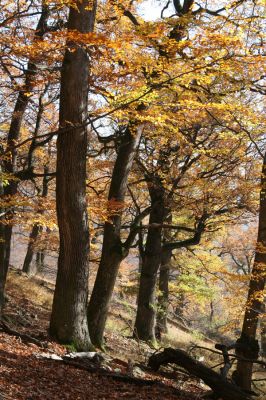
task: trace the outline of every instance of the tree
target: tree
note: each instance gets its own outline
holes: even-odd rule
[[[30,233],[28,246],[23,265],[22,270],[29,275],[36,273],[36,269],[33,265],[32,261],[34,253],[34,248],[37,239],[42,230],[42,227],[40,223],[34,223],[34,224]],[[48,89],[48,84],[44,91],[41,95],[39,99],[39,105],[37,115],[35,128],[34,133],[34,139],[31,143],[28,155],[28,164],[29,168],[32,168],[33,158],[33,149],[35,145],[35,140],[37,139],[41,124],[41,121],[43,114],[45,106],[43,103],[43,98],[45,94]],[[44,170],[44,174],[42,184],[42,189],[41,198],[43,199],[48,196],[48,190],[49,176],[49,159],[45,162]],[[48,157],[51,158],[51,146],[49,146],[48,151]],[[37,212],[41,215],[45,211],[40,208]]]
[[[17,153],[16,142],[20,137],[22,121],[30,99],[30,93],[34,86],[34,78],[37,73],[37,67],[34,61],[34,58],[30,57],[28,63],[24,78],[24,87],[19,91],[12,115],[9,129],[7,137],[7,143],[5,153],[8,155],[4,158],[3,167],[3,172],[7,174],[9,179],[8,183],[4,186],[4,195],[8,198],[16,194],[18,181],[14,176],[17,171]],[[0,241],[0,316],[4,305],[4,291],[9,264],[12,232],[12,212],[8,211],[0,218],[5,220],[5,226],[1,228],[2,234]],[[49,7],[43,2],[40,18],[35,31],[34,42],[41,40],[47,30],[47,23],[49,15]]]
[[[266,153],[263,162],[261,181],[259,220],[258,233],[255,257],[252,270],[247,301],[241,335],[236,344],[236,349],[237,355],[249,360],[254,360],[258,359],[259,349],[258,341],[256,339],[256,334],[259,318],[264,311],[264,294],[266,271],[266,194],[265,190],[266,186]],[[233,376],[236,383],[241,387],[247,390],[251,390],[252,372],[253,365],[252,361],[245,361],[240,359],[237,363],[237,368]]]
[[[113,170],[111,182],[108,197],[109,207],[114,207],[114,210],[109,210],[109,216],[104,226],[103,241],[101,259],[88,308],[88,321],[91,338],[93,343],[98,346],[102,347],[103,335],[110,301],[121,261],[125,258],[129,250],[129,246],[122,243],[121,238],[121,223],[123,207],[127,186],[128,176],[131,170],[134,158],[139,142],[142,131],[141,127],[129,124],[121,135],[117,156]]]
[[[57,278],[50,324],[50,333],[61,342],[72,343],[78,350],[85,350],[91,347],[87,321],[88,269],[89,236],[86,194],[86,174],[87,132],[86,125],[87,119],[87,110],[89,66],[89,57],[86,48],[69,39],[66,45],[65,55],[62,65],[59,119],[59,129],[57,143],[57,166],[56,189],[57,212],[60,240]],[[94,27],[97,2],[87,1],[76,1],[74,5],[70,7],[68,22],[68,32],[82,36],[92,32]]]

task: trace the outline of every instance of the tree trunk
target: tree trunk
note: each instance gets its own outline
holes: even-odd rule
[[[139,261],[138,265],[138,269],[139,275],[141,272],[143,263],[144,253],[144,236],[143,232],[141,228],[142,228],[142,224],[140,224],[140,230],[138,236],[138,261]]]
[[[3,305],[4,307],[4,290],[6,279],[5,272],[5,268],[3,268],[1,263],[0,272],[0,320],[1,320]],[[4,240],[5,234],[5,225],[2,223],[0,223],[0,259],[2,263],[5,258],[5,249],[6,249]],[[4,192],[3,180],[1,175],[2,173],[2,169],[0,164],[0,196],[3,196]],[[4,219],[5,208],[0,208],[0,211],[1,219]]]
[[[171,265],[172,251],[167,249],[162,249],[162,259],[160,267],[159,282],[158,310],[157,315],[156,328],[156,332],[159,339],[162,333],[167,333],[167,317],[168,313],[169,295],[169,278]]]
[[[256,337],[259,315],[263,313],[263,293],[265,285],[266,267],[266,191],[266,155],[265,153],[261,182],[260,202],[259,221],[258,234],[255,258],[253,266],[249,288],[248,296],[241,335],[237,342],[237,354],[248,359],[258,359],[259,347]],[[252,370],[253,366],[252,362],[249,362],[238,360],[237,369],[234,373],[234,379],[239,386],[247,390],[251,390]]]
[[[36,273],[39,273],[43,271],[45,265],[44,262],[45,258],[45,254],[43,250],[36,252],[36,262],[35,260],[36,268]]]
[[[143,263],[140,278],[140,282],[138,298],[137,312],[135,324],[135,336],[142,340],[153,342],[155,341],[155,327],[156,305],[156,285],[157,275],[161,260],[161,243],[162,229],[160,226],[155,228],[150,227],[148,230]],[[157,185],[148,181],[149,190],[151,199],[151,211],[149,221],[149,225],[156,223],[160,225],[163,224],[165,216],[165,208],[164,189],[160,183]]]
[[[68,42],[62,66],[59,119],[59,128],[57,143],[57,161],[56,194],[57,213],[60,241],[58,268],[50,325],[50,334],[61,342],[70,344],[79,350],[87,350],[91,347],[87,319],[88,281],[89,268],[88,264],[89,244],[89,235],[86,193],[86,164],[87,142],[87,130],[85,124],[87,120],[88,81],[89,75],[89,59],[86,49],[73,42]],[[76,2],[76,6],[70,8],[68,23],[68,31],[75,30],[82,34],[93,31],[96,11],[96,2],[89,1]]]
[[[121,139],[116,160],[113,171],[111,183],[108,198],[111,203],[111,207],[118,205],[114,211],[110,210],[109,220],[105,224],[101,259],[88,308],[88,321],[90,334],[92,342],[97,346],[101,347],[103,343],[103,336],[110,302],[121,261],[127,256],[129,249],[123,247],[121,240],[121,221],[123,209],[122,209],[127,187],[128,176],[131,170],[134,158],[141,134],[141,129],[132,124],[127,127],[127,128]]]
[[[24,261],[22,271],[26,273],[30,276],[32,276],[36,274],[37,270],[36,271],[36,266],[32,261],[34,253],[34,246],[38,237],[38,236],[41,231],[42,230],[40,225],[36,224],[33,225],[29,238],[29,244],[28,242],[27,252]]]
[[[266,298],[264,301],[263,309],[263,314],[261,318],[260,325],[261,346],[261,356],[264,358],[266,358]]]
[[[4,190],[4,195],[7,199],[17,193],[17,181],[12,179],[12,174],[16,172],[17,164],[17,152],[15,146],[16,142],[19,138],[24,114],[30,99],[27,93],[32,91],[34,84],[34,78],[37,72],[37,68],[33,61],[30,58],[25,75],[25,81],[23,90],[20,90],[18,96],[12,116],[7,139],[7,146],[6,151],[8,158],[3,164],[4,171],[10,175],[10,180]],[[2,310],[4,303],[4,293],[7,274],[10,260],[10,256],[12,232],[12,212],[10,211],[0,218],[0,224],[4,223],[4,227],[1,228],[0,249],[0,315],[2,314]],[[34,41],[42,38],[47,29],[47,22],[49,14],[48,7],[43,3],[42,12],[38,24],[36,28]]]
[[[261,334],[261,353],[262,357],[266,358],[266,298],[264,301],[263,309],[263,314],[260,322]]]
[[[159,340],[162,333],[167,333],[167,322],[169,299],[169,281],[172,253],[172,249],[162,248],[162,256],[160,268],[159,279],[159,284],[158,307],[157,317],[156,324],[156,335]],[[171,240],[171,229],[164,229],[164,242]],[[169,224],[173,223],[172,222],[172,216],[171,211],[169,208],[166,212],[167,218],[166,216],[165,222]]]

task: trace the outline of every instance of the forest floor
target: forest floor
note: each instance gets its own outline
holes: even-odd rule
[[[52,355],[63,356],[71,350],[57,344],[49,338],[47,333],[53,293],[53,283],[36,278],[31,278],[12,269],[9,274],[7,288],[7,303],[5,309],[5,319],[7,326],[14,331],[6,334],[5,329],[0,330],[0,399],[19,400],[46,400],[68,399],[72,400],[99,399],[112,399],[175,400],[198,400],[208,391],[207,387],[198,380],[177,369],[165,369],[158,374],[139,367],[147,365],[147,359],[156,350],[143,343],[134,340],[129,337],[131,328],[130,309],[126,304],[115,304],[111,312],[106,331],[106,352],[103,356],[108,360],[106,374],[99,371],[88,371],[78,365],[70,365],[63,360],[55,360],[47,357]],[[210,342],[198,340],[191,334],[175,327],[170,327],[170,337],[165,339],[165,344],[185,349],[196,345],[212,347]],[[213,353],[208,359],[208,363],[213,364],[217,363],[217,356]],[[199,349],[198,356],[204,351]]]

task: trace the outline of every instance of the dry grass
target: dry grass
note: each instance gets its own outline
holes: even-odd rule
[[[7,292],[12,294],[12,296],[26,299],[33,302],[37,306],[45,308],[50,310],[52,305],[53,294],[54,286],[51,282],[41,279],[37,277],[30,277],[26,274],[14,269],[10,269],[7,280]]]

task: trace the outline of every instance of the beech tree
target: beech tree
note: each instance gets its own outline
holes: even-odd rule
[[[66,44],[65,56],[62,64],[59,121],[59,127],[57,143],[57,163],[56,190],[57,212],[60,240],[57,277],[50,324],[50,333],[61,342],[74,344],[77,349],[84,350],[91,348],[87,318],[89,234],[88,223],[86,193],[86,173],[87,131],[86,127],[87,117],[87,110],[89,66],[89,56],[86,48],[69,39]],[[76,33],[80,35],[85,35],[93,31],[96,12],[96,1],[76,1],[74,5],[70,7],[68,22],[68,32]]]
[[[197,62],[194,63],[195,58],[187,55],[182,49],[186,49],[187,41],[182,39],[186,38],[189,27],[194,25],[197,31],[200,18],[202,15],[220,17],[222,22],[223,18],[222,13],[227,9],[223,7],[216,11],[210,10],[202,6],[193,8],[193,1],[189,1],[183,3],[175,2],[177,20],[173,23],[166,26],[167,35],[163,38],[164,42],[159,43],[156,39],[163,36],[157,32],[150,34],[150,28],[146,24],[139,23],[138,19],[123,5],[117,2],[113,2],[118,10],[120,10],[120,15],[126,16],[138,30],[133,33],[142,32],[142,41],[144,35],[147,35],[149,46],[152,39],[155,54],[159,55],[157,62],[156,67],[149,65],[142,65],[145,85],[148,94],[145,100],[145,106],[140,119],[140,123],[148,121],[152,123],[154,120],[158,124],[161,119],[167,127],[168,119],[172,118],[176,121],[177,119],[173,112],[164,117],[161,106],[163,105],[158,102],[164,97],[159,97],[162,91],[160,89],[168,85],[171,86],[169,82],[160,82],[162,76],[167,73],[168,75],[174,72],[175,58],[176,56],[179,62],[182,59],[184,68],[190,66],[195,69],[199,68],[204,70],[204,63],[206,60],[206,55],[211,53],[206,45],[207,41],[205,38],[202,42],[197,43],[195,53],[198,57]],[[203,73],[189,75],[189,71],[182,74],[182,76],[188,74],[187,79],[186,77],[179,83],[177,79],[174,80],[186,94],[181,96],[181,103],[179,100],[179,91],[176,97],[180,104],[180,108],[184,107],[195,106],[194,111],[200,102],[200,107],[204,107],[201,100],[195,98],[203,96],[204,90],[201,86],[205,84]],[[214,36],[210,34],[213,40],[213,50],[217,58],[221,57],[221,64],[225,70],[231,71],[235,68],[239,68],[239,61],[237,57],[235,62],[232,54],[232,65],[230,66],[226,56],[224,55],[223,50],[234,53],[236,46],[240,44],[232,41],[227,38],[223,38],[222,35]],[[97,279],[97,303],[95,298],[96,288],[93,292],[94,303],[99,305],[102,300],[103,302],[104,315],[107,311],[106,306],[106,295],[100,296],[101,290],[100,279]],[[213,92],[211,88],[206,89],[206,93],[205,102],[211,102],[212,95],[219,97],[218,87],[222,84],[222,80],[217,79],[217,85]],[[211,66],[207,66],[205,70],[211,71],[210,75],[208,79],[212,80],[214,76],[217,78],[217,72],[220,64],[215,60]],[[240,89],[234,87],[228,78],[226,90],[220,94],[220,99],[227,94],[227,91],[233,93]],[[127,72],[126,66],[128,60],[120,59],[118,64],[124,68],[124,76]],[[156,115],[148,103],[155,103],[155,98],[159,105],[157,109]],[[120,118],[125,117],[124,107],[123,112],[117,113]],[[243,2],[235,4],[231,4],[232,9],[234,9]],[[223,107],[220,100],[217,100],[217,107]],[[162,135],[166,134],[167,128],[161,131]],[[216,108],[212,103],[209,113],[213,112],[212,107]],[[158,94],[150,93],[154,91],[158,88]],[[198,61],[203,61],[203,65],[199,66]],[[164,62],[168,67],[161,68]],[[119,18],[116,14],[113,18],[116,20]],[[105,321],[105,315],[100,319]],[[193,46],[189,51],[194,52]],[[171,61],[170,67],[166,62]],[[120,104],[116,99],[115,105]],[[139,91],[144,99],[143,92]],[[173,28],[175,22],[179,23]],[[202,48],[202,53],[197,49]],[[178,105],[175,111],[179,111]],[[130,77],[132,74],[132,70],[130,70]],[[203,16],[202,21],[206,22]],[[197,94],[193,97],[193,92]],[[117,272],[113,272],[115,277]],[[114,284],[110,284],[110,289],[113,285]],[[97,330],[94,326],[93,331]],[[153,24],[155,28],[157,24]],[[220,51],[222,45],[222,53]],[[125,99],[125,96],[120,97]],[[104,329],[100,328],[101,332]]]
[[[37,205],[47,196],[49,178],[56,175],[56,199],[60,244],[56,285],[49,332],[60,342],[72,344],[79,350],[88,350],[93,343],[101,348],[108,313],[121,261],[126,258],[132,246],[139,247],[141,263],[135,336],[146,341],[155,341],[155,319],[160,330],[165,332],[168,308],[169,277],[172,256],[182,257],[180,250],[188,248],[200,259],[198,246],[195,251],[190,247],[199,245],[203,236],[234,220],[238,221],[251,210],[255,194],[256,167],[249,175],[246,166],[257,164],[255,152],[257,141],[263,134],[261,108],[257,107],[257,99],[264,89],[258,84],[264,75],[261,28],[256,11],[261,3],[242,0],[216,6],[207,2],[190,0],[167,2],[158,20],[147,21],[139,13],[138,2],[113,0],[96,4],[96,0],[76,0],[51,4],[44,0],[35,36],[26,36],[24,53],[14,44],[14,60],[20,64],[19,86],[15,80],[13,93],[17,93],[17,101],[8,125],[8,138],[3,147],[1,164],[0,193],[5,199],[0,205],[0,307],[3,303],[5,280],[9,261],[12,226],[18,223],[8,203],[16,202],[18,183],[37,178],[39,187],[43,178],[43,195],[34,195],[35,207],[29,206],[41,217],[44,210]],[[260,269],[263,253],[259,244],[242,335],[239,341],[239,352],[244,341],[248,339],[252,352],[245,349],[244,358],[257,357],[255,334],[261,305],[263,273]],[[37,93],[42,92],[44,104],[48,96],[44,88],[50,72],[45,75],[44,70],[60,74],[60,99],[55,95],[52,101],[54,105],[49,121],[56,119],[59,99],[59,126],[43,133],[42,105],[36,113]],[[45,157],[38,167],[41,172],[35,173],[36,164],[33,154],[37,147],[44,146],[57,135],[57,162],[56,171],[49,167]],[[28,225],[32,228],[23,270],[29,273],[36,240],[42,229],[36,216]],[[89,258],[93,258],[95,247],[100,260],[95,283],[88,303]],[[239,384],[249,388],[252,363],[240,364],[237,369]],[[102,252],[97,245],[90,251],[90,231],[98,229],[95,236],[103,237]],[[6,74],[13,82],[15,73],[9,62],[0,64]],[[32,136],[20,128],[28,115],[32,118],[29,123]],[[99,141],[95,146],[88,140],[87,125]],[[22,15],[14,13],[2,22],[14,21]],[[259,243],[263,243],[263,228],[260,224]],[[69,10],[68,23],[64,24],[65,10]],[[94,32],[96,8],[98,13],[97,28]],[[58,7],[64,16],[62,21],[57,13]],[[177,285],[181,298],[185,292]],[[166,17],[167,7],[174,11]],[[142,219],[149,216],[149,223],[144,223]],[[213,320],[213,303],[211,313],[208,319]],[[194,273],[202,273],[196,265]],[[50,46],[56,49],[51,57]],[[27,29],[20,28],[22,37]],[[48,15],[53,26],[48,26]]]
[[[117,157],[114,165],[108,197],[110,203],[110,207],[118,205],[116,210],[110,210],[108,218],[104,225],[103,242],[101,257],[96,279],[91,296],[88,308],[88,317],[89,329],[92,341],[95,345],[102,346],[103,336],[110,301],[114,288],[116,278],[121,261],[125,258],[128,253],[130,246],[121,242],[121,225],[122,209],[127,188],[127,182],[142,131],[141,126],[139,126],[129,124],[121,134]]]
[[[138,298],[138,306],[135,326],[136,336],[143,340],[150,341],[155,341],[156,291],[157,274],[161,262],[168,269],[172,251],[180,248],[199,244],[202,234],[213,225],[216,218],[223,217],[237,210],[245,208],[248,197],[237,201],[227,198],[231,182],[226,173],[229,163],[236,168],[238,164],[237,157],[233,157],[233,152],[221,155],[217,158],[212,156],[213,135],[215,131],[209,134],[207,129],[197,129],[197,135],[187,134],[187,143],[189,138],[195,138],[190,150],[185,150],[182,158],[182,150],[176,150],[176,146],[165,146],[161,148],[157,162],[152,161],[145,166],[141,163],[150,193],[154,189],[151,195],[151,210],[144,256],[140,277],[140,290]],[[186,212],[185,194],[187,189],[189,208],[193,203],[193,196],[191,190],[197,195],[194,200],[195,214],[190,214],[190,222],[194,221],[194,228],[191,223],[187,226],[180,224],[170,224],[166,222],[170,212],[175,216]],[[174,239],[163,240],[162,232],[166,229],[182,233],[183,238]],[[205,134],[204,147],[207,154],[199,156],[197,152],[197,143],[201,143]],[[195,174],[193,189],[186,186],[187,176],[192,177],[193,170]],[[164,308],[166,308],[167,280],[168,272],[163,283]],[[214,191],[219,186],[223,187],[225,192]],[[153,208],[156,212],[155,218],[152,213]],[[206,182],[210,179],[212,180],[212,184]],[[152,170],[152,162],[156,166]],[[215,175],[219,168],[219,176]],[[206,161],[210,155],[209,163]],[[156,152],[153,150],[153,158]],[[174,176],[170,175],[174,171]],[[181,196],[180,187],[182,191]]]
[[[29,103],[30,98],[30,94],[34,87],[34,78],[36,75],[38,70],[35,62],[34,57],[29,59],[26,71],[24,77],[24,84],[22,88],[19,92],[17,98],[12,115],[6,142],[5,156],[2,162],[2,169],[9,179],[8,183],[4,188],[4,194],[7,199],[16,194],[18,181],[15,176],[17,172],[17,153],[16,142],[20,137],[22,123],[26,109]],[[6,280],[10,259],[10,252],[12,232],[12,212],[8,211],[0,218],[5,220],[5,225],[1,229],[2,236],[0,240],[0,312],[1,314],[4,303],[4,292]],[[34,41],[38,41],[41,40],[47,30],[47,25],[49,14],[49,7],[43,2],[40,18],[35,31]]]

